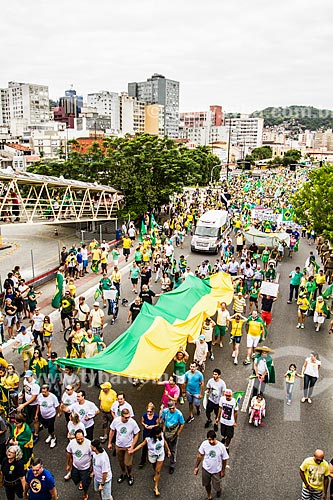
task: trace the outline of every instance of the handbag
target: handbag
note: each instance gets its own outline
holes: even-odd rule
[[[177,423],[175,424],[174,424],[169,427],[165,427],[164,432],[164,436],[166,440],[173,441],[177,438],[180,425],[181,424]]]

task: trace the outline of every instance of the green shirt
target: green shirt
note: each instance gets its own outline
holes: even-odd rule
[[[290,284],[295,286],[299,286],[301,281],[302,275],[302,273],[300,272],[292,271],[291,273],[291,277]]]
[[[71,297],[64,296],[61,300],[61,304],[62,312],[66,313],[70,313],[74,310],[75,306],[75,302],[73,298]]]
[[[180,376],[185,375],[186,371],[186,362],[182,361],[176,361],[175,359],[174,364],[174,371],[175,375],[179,375]]]

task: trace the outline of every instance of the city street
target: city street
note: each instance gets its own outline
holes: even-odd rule
[[[264,427],[258,428],[249,425],[247,412],[240,412],[238,423],[230,450],[230,461],[223,484],[223,498],[230,500],[286,499],[295,500],[300,499],[301,483],[298,467],[305,457],[312,455],[316,448],[322,448],[326,453],[326,459],[331,460],[331,445],[330,430],[333,424],[332,405],[333,396],[332,387],[331,337],[327,334],[328,324],[324,325],[323,331],[315,333],[312,318],[307,318],[304,330],[296,329],[297,317],[296,303],[287,304],[289,285],[288,273],[298,265],[302,268],[311,249],[306,241],[302,239],[299,252],[295,254],[293,259],[286,259],[277,267],[280,274],[280,294],[273,311],[273,321],[266,344],[275,350],[276,384],[268,388],[265,394],[267,411]],[[173,476],[169,475],[166,460],[160,485],[161,497],[168,498],[199,500],[206,497],[204,489],[201,485],[201,471],[196,478],[193,471],[198,447],[206,435],[204,412],[191,423],[186,425],[180,439],[176,472]],[[292,362],[297,363],[297,371],[301,372],[302,363],[312,350],[317,350],[322,361],[321,378],[315,387],[312,405],[300,402],[301,394],[296,389],[300,379],[296,383],[293,404],[288,408],[284,398],[284,374]],[[35,456],[42,456],[46,467],[54,473],[60,499],[73,500],[82,496],[73,483],[64,481],[66,434],[65,422],[63,418],[57,422],[56,432],[58,439],[57,447],[52,451],[44,442],[46,431],[41,432],[41,438],[35,448]],[[219,367],[227,386],[235,391],[246,391],[251,370],[250,366],[243,366],[242,361],[245,357],[246,339],[244,334],[240,348],[240,364],[234,367],[231,347],[226,340],[222,349],[215,345],[215,361],[207,361],[205,376],[206,382],[215,367]],[[113,485],[113,500],[124,499],[153,498],[153,474],[150,464],[138,470],[139,452],[135,458],[134,474],[135,484],[131,487],[126,483],[118,485],[116,479],[119,474],[119,467],[115,457],[110,457],[114,476]],[[108,375],[116,391],[124,390],[128,401],[133,405],[137,422],[139,422],[149,400],[158,407],[163,390],[148,381],[139,392],[128,380]],[[104,338],[108,345],[126,329],[127,308],[120,306],[119,318],[112,327],[108,318]],[[188,237],[183,250],[176,249],[176,256],[185,253],[192,270],[204,258],[209,258],[212,264],[216,256],[207,257],[201,254],[191,254]],[[134,298],[128,277],[128,265],[121,261],[122,279],[122,295],[130,301]],[[53,317],[56,332],[54,346],[59,356],[64,355],[65,347],[60,330],[59,313],[55,312]],[[95,278],[85,281],[84,287],[88,289],[87,302],[92,306]],[[87,388],[89,399],[98,402],[98,389]],[[10,352],[7,359],[13,360],[21,372],[21,360]],[[101,418],[96,418],[95,437],[101,436]],[[46,285],[43,301],[53,293],[54,285]],[[186,418],[188,414],[188,404],[178,405]],[[160,293],[160,285],[153,283],[152,288],[156,293]],[[82,293],[83,286],[78,282],[78,295]],[[90,498],[97,498],[97,494],[90,491]],[[43,312],[51,312],[51,307],[44,307]],[[171,364],[165,373],[172,374]],[[193,347],[188,346],[189,353],[193,355]]]

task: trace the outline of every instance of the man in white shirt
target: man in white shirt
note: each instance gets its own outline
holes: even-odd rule
[[[219,403],[219,410],[218,415],[215,421],[216,425],[220,420],[221,427],[222,443],[226,445],[227,452],[229,452],[229,446],[232,439],[234,435],[234,429],[237,425],[238,411],[238,407],[237,402],[235,398],[233,398],[233,394],[230,389],[226,389],[224,393],[221,397]]]
[[[85,297],[84,296],[80,296],[77,308],[77,318],[80,323],[81,328],[87,328],[89,321],[90,309],[88,305],[85,301]]]
[[[228,269],[231,276],[237,276],[239,268],[239,264],[235,259],[235,257],[232,257],[231,262],[230,260]]]
[[[37,404],[36,419],[40,418],[39,419],[40,423],[48,430],[48,436],[44,443],[50,444],[50,448],[52,449],[56,446],[55,425],[55,420],[57,413],[59,416],[59,402],[57,398],[54,394],[49,391],[49,386],[46,384],[44,384],[41,389],[41,393],[37,396]]]
[[[20,404],[17,408],[18,411],[21,412],[25,409],[27,417],[27,422],[29,425],[33,423],[34,427],[34,441],[35,443],[38,439],[39,423],[36,417],[37,407],[38,405],[37,398],[40,392],[40,387],[38,383],[35,379],[32,370],[25,371],[24,378],[22,394],[19,397]]]
[[[198,474],[200,464],[203,460],[202,469],[202,483],[207,492],[207,499],[211,500],[212,496],[211,497],[212,487],[216,492],[216,496],[220,498],[222,493],[221,484],[221,480],[225,475],[225,470],[229,456],[224,445],[217,440],[215,431],[211,430],[207,434],[207,440],[203,441],[199,448],[199,452],[197,458],[194,470],[194,475]]]
[[[112,500],[111,482],[112,478],[112,474],[110,462],[109,458],[106,452],[101,445],[100,440],[96,439],[91,442],[91,447],[93,454],[93,460],[92,460],[94,479],[94,490],[100,494],[101,500]]]
[[[34,340],[36,344],[36,347],[40,348],[39,341],[39,339],[42,345],[42,351],[44,348],[43,327],[43,324],[45,316],[45,315],[41,313],[39,308],[38,305],[35,309],[35,313],[32,317],[31,328]]]
[[[66,449],[66,466],[67,474],[64,479],[68,479],[71,477],[75,485],[82,484],[84,495],[82,500],[88,500],[88,490],[91,480],[90,474],[91,468],[92,456],[91,441],[85,437],[82,430],[78,429],[75,433],[75,438],[71,439]]]
[[[16,348],[21,348],[21,355],[23,362],[23,372],[21,375],[23,377],[28,368],[28,361],[33,357],[34,349],[34,339],[32,334],[30,330],[28,331],[24,325],[22,325],[15,339],[14,346]]]
[[[111,424],[110,429],[108,448],[111,450],[113,437],[116,431],[116,452],[121,470],[121,474],[117,481],[118,483],[122,483],[127,478],[128,483],[131,487],[135,481],[131,473],[132,470],[133,454],[128,452],[135,448],[139,435],[140,429],[136,421],[132,418],[128,409],[122,409],[120,417],[115,418]]]
[[[217,310],[217,314],[215,332],[215,338],[213,344],[214,346],[218,340],[219,338],[219,344],[222,349],[223,346],[223,341],[222,343],[223,338],[226,334],[227,330],[229,326],[230,318],[230,314],[228,310],[225,302],[222,302],[220,306]]]
[[[89,320],[90,324],[90,328],[92,329],[93,333],[99,336],[103,339],[103,331],[104,319],[104,314],[103,310],[99,308],[99,302],[95,301],[93,305],[93,309],[91,309],[90,314]]]
[[[206,388],[206,393],[208,396],[206,409],[206,413],[207,421],[205,425],[205,429],[209,427],[211,423],[211,414],[213,411],[217,419],[219,408],[219,402],[221,397],[224,393],[226,389],[226,384],[221,378],[221,370],[217,368],[213,372],[213,377],[208,380]],[[218,425],[214,422],[214,429],[216,433],[218,429]]]
[[[194,341],[195,346],[194,358],[194,362],[197,363],[198,367],[199,367],[201,372],[203,373],[205,369],[205,363],[208,353],[208,346],[205,340],[205,335],[201,334],[198,339]]]
[[[74,411],[79,414],[80,420],[84,425],[87,433],[87,438],[91,440],[93,439],[94,425],[94,419],[99,412],[99,410],[96,405],[92,402],[85,399],[86,395],[85,391],[81,390],[77,392],[77,402],[67,408],[67,411],[70,412]]]
[[[119,392],[117,397],[117,401],[115,401],[111,407],[111,412],[113,419],[114,419],[120,416],[123,409],[128,409],[131,417],[134,417],[134,414],[132,406],[125,400],[125,396],[124,392]]]

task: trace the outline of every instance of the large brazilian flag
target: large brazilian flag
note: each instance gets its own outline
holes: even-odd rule
[[[161,296],[156,306],[144,303],[140,313],[132,325],[102,352],[89,359],[73,359],[61,358],[57,361],[62,365],[102,370],[122,376],[144,379],[156,379],[160,377],[180,346],[186,346],[186,342],[195,340],[200,334],[203,320],[216,312],[217,307],[220,302],[231,303],[233,296],[233,287],[230,275],[221,272],[203,280],[191,275],[176,289]]]

